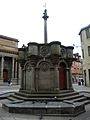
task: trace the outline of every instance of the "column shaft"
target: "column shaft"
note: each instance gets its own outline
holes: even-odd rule
[[[45,19],[44,24],[44,43],[47,43],[47,21]]]
[[[14,58],[12,58],[12,78],[14,78]]]
[[[67,85],[67,89],[69,89],[69,68],[66,68],[66,75]]]
[[[1,62],[1,78],[3,81],[3,74],[4,62],[4,57],[2,55]]]
[[[17,78],[17,60],[15,63],[15,78]]]

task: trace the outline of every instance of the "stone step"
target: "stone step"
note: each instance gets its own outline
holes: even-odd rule
[[[88,98],[84,96],[76,98],[70,100],[69,98],[69,102],[73,103],[77,102],[81,102],[80,103],[85,105],[90,103],[90,100],[86,99]],[[67,100],[68,100],[68,99],[67,98]]]
[[[75,98],[72,100],[69,101],[76,102],[81,102],[85,100],[86,100],[88,99],[84,96],[76,98]]]
[[[29,100],[27,98],[22,96],[17,95],[13,94],[15,95],[11,95],[8,97],[6,98],[12,101],[19,100]]]
[[[39,94],[37,95],[42,94],[63,94],[61,93],[65,94],[64,93],[74,92],[74,90],[67,90],[55,91],[36,91],[38,92],[34,91],[31,91],[31,92],[27,90],[28,91],[24,90],[20,90],[20,93],[30,94],[28,95],[33,94]]]
[[[38,97],[38,98],[34,96],[35,97],[27,97],[17,94],[13,94],[15,95],[11,95],[8,99],[12,99],[12,100],[16,98],[16,99],[27,100],[36,100],[34,101],[40,100],[53,101],[57,101],[70,100],[83,97],[83,95],[75,94],[74,93],[71,97],[71,95],[67,96],[60,96],[55,98],[54,96],[53,98],[47,97]]]
[[[3,104],[3,108],[7,109],[8,110],[10,111],[8,112],[13,112],[17,113],[21,112],[22,113],[26,113],[24,112],[31,114],[33,113],[38,114],[40,113],[40,111],[44,114],[46,115],[49,114],[47,115],[54,114],[52,115],[56,114],[61,115],[59,114],[63,115],[62,114],[66,115],[66,112],[70,117],[71,113],[75,115],[77,115],[85,111],[85,105],[89,103],[90,103],[90,100],[86,99],[88,98],[82,94],[80,94],[77,92],[71,91],[67,91],[69,92],[64,92],[64,93],[62,92],[57,94],[57,93],[48,94],[46,93],[34,94],[36,93],[32,94],[28,93],[23,92],[25,93],[19,92],[11,95],[7,98],[11,101],[10,102],[9,104]],[[53,110],[53,114],[52,112]]]
[[[90,100],[85,100],[81,102],[80,103],[85,105],[90,104]]]
[[[14,101],[18,100],[18,98],[11,96],[6,97],[9,99],[7,100]]]
[[[40,96],[40,98],[45,97],[49,98],[47,97],[51,98],[58,97],[64,97],[68,96],[77,95],[80,93],[76,92],[72,92],[74,91],[65,93],[58,94],[60,93],[56,94],[55,93],[51,94],[28,94],[20,92],[14,93],[17,95],[27,97],[31,97],[29,98],[33,97],[37,98],[35,97],[39,98]]]
[[[81,95],[77,94],[79,95],[75,95],[63,97],[61,99],[61,97],[57,99],[62,100],[73,100],[74,99],[83,97],[85,95]]]
[[[11,95],[10,100],[11,98],[13,102],[14,98],[19,100],[32,101],[40,101],[38,100],[42,101],[46,100],[47,101],[56,101],[54,100],[56,99],[52,98],[40,97],[42,98],[38,97],[40,98],[34,97],[27,97],[14,94],[15,95]],[[8,98],[9,100],[9,97]]]
[[[51,95],[53,96],[49,96],[49,94],[44,94],[46,95],[40,94],[41,95],[36,97],[34,93],[34,96],[33,93],[31,97],[30,94],[25,94],[24,92],[24,94],[20,92],[13,94],[8,97],[9,100],[12,101],[22,100],[27,101],[46,101],[44,102],[53,101],[62,101],[67,100],[71,102],[78,102],[86,104],[90,103],[90,101],[86,99],[88,98],[84,96],[85,95],[80,94],[77,92],[68,92],[63,94],[59,94],[59,96],[56,96],[56,99],[55,96]]]

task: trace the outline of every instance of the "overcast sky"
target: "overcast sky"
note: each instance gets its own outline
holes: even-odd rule
[[[42,18],[43,14],[43,12],[45,8],[43,7],[46,2],[47,13],[49,17],[48,22],[47,20],[48,38],[48,42],[55,41],[60,41],[62,45],[68,46],[72,46],[74,44],[80,47],[75,47],[74,53],[76,52],[80,52],[81,55],[80,41],[80,37],[78,34],[81,28],[82,28],[90,24],[90,0],[0,0],[0,34],[6,36],[15,38],[19,40],[19,47],[23,46],[21,45],[23,44],[27,45],[27,43],[32,42],[44,43],[44,22]]]

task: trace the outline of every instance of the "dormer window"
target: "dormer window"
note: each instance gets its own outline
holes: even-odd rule
[[[90,38],[90,28],[87,28],[86,31],[86,37],[89,38]]]

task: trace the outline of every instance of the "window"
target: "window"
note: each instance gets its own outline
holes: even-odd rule
[[[82,48],[82,55],[84,59],[84,50]]]
[[[82,32],[80,36],[81,38],[81,44],[82,42]]]
[[[89,81],[90,79],[90,69],[88,69]]]
[[[86,87],[86,70],[84,70],[84,75],[85,85]]]
[[[90,46],[88,46],[88,54],[90,57]]]
[[[86,31],[86,37],[89,38],[90,38],[90,28],[87,28]]]

